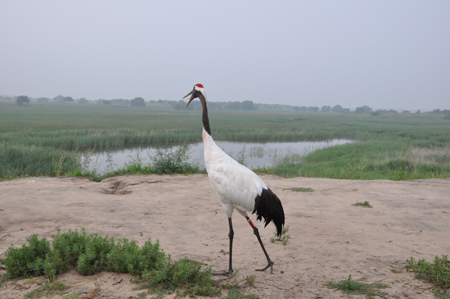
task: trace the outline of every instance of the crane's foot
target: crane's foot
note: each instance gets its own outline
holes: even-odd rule
[[[233,273],[233,269],[230,269],[227,271],[217,273],[213,273],[213,275],[218,276],[226,276],[231,277]]]
[[[255,271],[264,271],[268,269],[270,267],[271,270],[270,271],[271,274],[273,274],[273,268],[274,262],[270,260],[268,260],[268,265],[265,267],[261,269],[255,269]]]

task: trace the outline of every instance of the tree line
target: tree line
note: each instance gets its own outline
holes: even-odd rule
[[[0,96],[0,101],[15,101],[20,107],[29,104],[32,100],[41,103],[48,102],[67,103],[90,104],[125,106],[143,107],[147,104],[153,104],[168,105],[177,110],[201,110],[202,108],[199,101],[194,101],[186,108],[187,101],[181,100],[177,101],[169,100],[154,100],[146,101],[141,97],[136,97],[133,99],[115,99],[107,100],[103,99],[93,100],[89,100],[82,98],[76,100],[69,96],[65,96],[59,95],[51,99],[43,97],[32,99],[24,95],[16,97]],[[331,106],[325,105],[321,107],[315,106],[296,106],[280,104],[258,104],[251,101],[247,100],[241,102],[237,101],[223,102],[208,102],[208,108],[211,110],[242,110],[249,111],[261,109],[276,110],[288,110],[319,113],[345,113],[350,112],[350,108],[344,108],[340,105]],[[366,113],[374,116],[378,116],[389,113],[400,113],[393,109],[387,110],[374,110],[366,104],[355,109],[354,113]],[[444,109],[445,110],[435,109],[430,113],[440,114],[444,114],[446,119],[450,119],[450,110]],[[414,113],[408,110],[404,110],[401,113]],[[418,109],[415,114],[422,113]]]

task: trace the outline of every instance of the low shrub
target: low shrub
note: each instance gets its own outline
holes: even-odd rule
[[[150,239],[140,248],[135,241],[130,241],[126,239],[121,239],[116,242],[112,237],[102,237],[96,234],[87,235],[83,228],[80,234],[77,230],[64,233],[59,232],[53,236],[53,246],[44,238],[39,240],[37,234],[30,236],[21,248],[10,247],[5,253],[6,257],[3,261],[9,278],[22,278],[43,275],[52,282],[57,275],[74,268],[82,275],[91,275],[104,270],[114,272],[135,274],[137,283],[142,280],[149,283],[143,287],[156,291],[175,291],[183,295],[196,296],[212,296],[221,293],[221,287],[211,279],[212,275],[210,267],[202,271],[200,263],[185,258],[177,261],[172,261],[170,255],[168,256],[160,249],[159,242],[152,243]]]

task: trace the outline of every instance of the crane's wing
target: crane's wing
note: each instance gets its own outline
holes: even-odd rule
[[[211,185],[219,198],[224,204],[230,204],[237,209],[244,211],[253,211],[255,206],[255,198],[261,195],[263,189],[268,189],[268,188],[261,178],[248,168],[238,163],[219,148],[218,148],[212,153],[208,153],[213,156],[208,160],[207,169]]]

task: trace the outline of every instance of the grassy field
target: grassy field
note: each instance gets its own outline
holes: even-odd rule
[[[368,113],[310,113],[290,110],[240,111],[223,110],[209,112],[213,137],[217,140],[269,141],[316,140],[335,138],[353,139],[359,142],[319,150],[305,157],[288,156],[284,162],[270,169],[258,169],[258,171],[288,177],[298,176],[355,179],[390,179],[397,180],[440,177],[450,177],[450,120],[444,119],[443,114],[423,113],[387,113],[375,116]],[[90,104],[86,105],[63,103],[35,103],[25,106],[18,106],[14,103],[0,102],[0,179],[6,179],[21,176],[89,175],[81,167],[76,153],[92,148],[107,148],[185,142],[201,140],[201,111],[175,110],[168,105],[154,104],[143,107],[127,107]],[[114,173],[132,172],[151,173],[155,171],[151,165],[134,165]],[[188,171],[200,171],[194,167]]]

